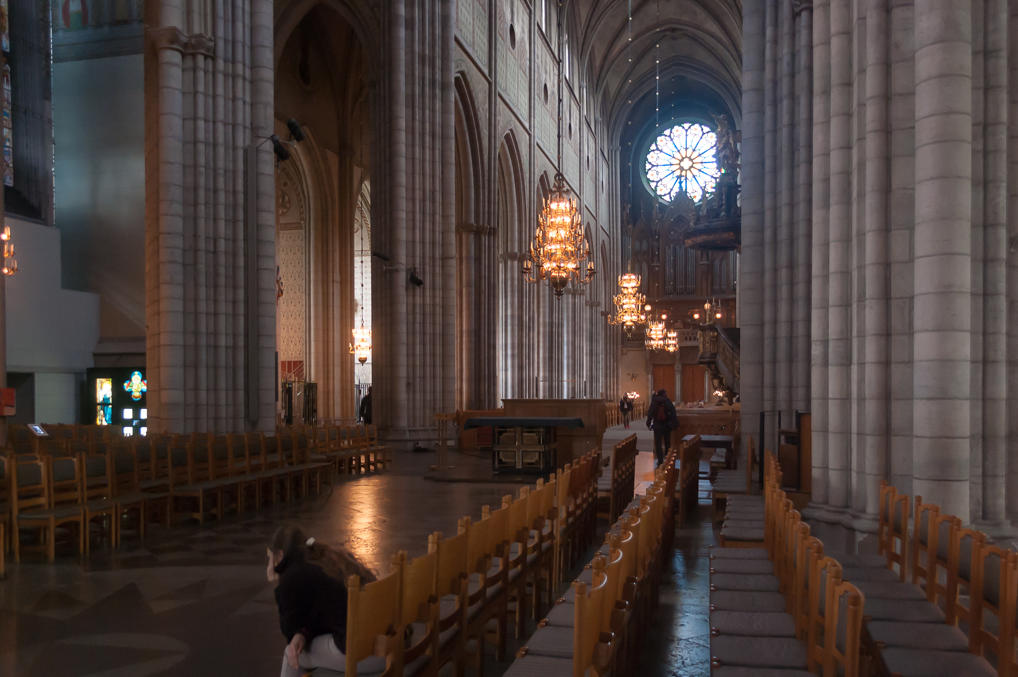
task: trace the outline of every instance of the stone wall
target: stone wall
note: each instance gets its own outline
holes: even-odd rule
[[[1013,236],[1018,208],[1015,173],[1018,124],[1013,10],[1002,0],[833,0],[765,2],[744,2],[744,207],[741,293],[744,426],[753,430],[758,410],[811,409],[813,424],[813,499],[817,515],[864,527],[871,526],[877,511],[880,478],[987,529],[1002,528],[1015,506],[1005,505],[1005,485],[1018,475],[1005,450],[1018,442],[1008,414],[1016,409],[1015,251]],[[803,308],[812,310],[811,349],[803,341]]]

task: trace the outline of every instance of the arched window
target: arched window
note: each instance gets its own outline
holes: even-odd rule
[[[707,194],[713,191],[720,173],[716,158],[717,136],[711,128],[701,123],[688,121],[677,124],[662,132],[650,146],[646,158],[645,176],[650,190],[664,202],[671,202],[680,191],[684,191],[693,201],[698,202]]]

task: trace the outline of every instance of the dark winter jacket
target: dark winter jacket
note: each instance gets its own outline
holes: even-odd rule
[[[281,631],[289,643],[297,632],[304,635],[308,644],[317,636],[331,634],[337,647],[345,653],[347,610],[347,589],[341,582],[331,577],[320,567],[300,561],[288,563],[285,559],[275,568],[280,575],[275,595],[279,612]]]
[[[654,394],[648,407],[648,413],[646,422],[648,427],[652,426],[660,430],[662,425],[664,430],[675,430],[678,426],[678,419],[676,410],[672,402],[667,396],[659,394]],[[659,411],[663,412],[659,415]]]

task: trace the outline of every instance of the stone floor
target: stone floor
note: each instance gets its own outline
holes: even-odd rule
[[[283,646],[272,589],[263,576],[266,542],[280,523],[295,523],[324,542],[345,543],[376,571],[387,572],[393,552],[403,549],[411,556],[424,552],[428,533],[452,530],[459,515],[479,515],[481,505],[498,503],[502,495],[519,490],[519,482],[438,482],[427,475],[435,454],[398,453],[393,471],[338,481],[321,496],[298,505],[263,512],[248,518],[231,518],[202,527],[152,528],[143,546],[125,542],[115,554],[95,543],[91,559],[82,566],[69,543],[55,565],[45,564],[36,553],[9,567],[7,580],[0,582],[0,675],[67,675],[118,677],[276,674]],[[707,611],[707,548],[714,538],[709,522],[689,525],[678,534],[669,583],[661,590],[661,621],[646,638],[642,675],[709,675]],[[652,455],[640,453],[637,479],[645,481],[652,471]],[[486,459],[456,454],[457,465],[486,464]],[[650,449],[650,434],[636,427],[642,451]],[[608,446],[629,432],[614,428],[605,437]],[[500,674],[508,664],[489,662],[485,674]]]

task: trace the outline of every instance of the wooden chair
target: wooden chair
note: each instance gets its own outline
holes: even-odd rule
[[[889,511],[889,519],[886,538],[886,553],[888,561],[888,568],[893,570],[894,564],[898,566],[898,574],[901,581],[905,581],[908,563],[908,527],[910,512],[910,503],[909,496],[905,494],[898,494],[892,485],[887,487]]]
[[[554,655],[544,655],[531,651],[529,643],[517,652],[517,659],[504,674],[508,677],[528,677],[538,674],[574,675],[573,677],[600,676],[606,674],[606,666],[598,652],[602,637],[602,616],[605,606],[604,598],[608,593],[608,576],[603,570],[596,573],[592,585],[576,581],[572,585],[575,599],[574,610],[574,626],[566,629],[566,634],[572,635],[572,640],[563,647],[561,641],[547,642],[550,647],[561,647]]]
[[[970,625],[969,629],[970,647],[971,652],[983,656],[992,655],[1001,664],[1014,661],[1015,607],[1014,600],[1015,594],[1011,587],[1014,581],[1013,571],[1018,561],[1018,553],[983,542],[973,552]],[[988,621],[987,612],[994,614],[992,623]]]
[[[482,561],[487,564],[482,577],[485,592],[484,604],[474,621],[468,627],[468,637],[485,638],[487,622],[494,619],[496,628],[494,642],[496,660],[504,660],[506,646],[509,592],[511,564],[507,564],[511,545],[507,536],[509,525],[509,505],[512,496],[503,496],[503,507],[492,511],[488,505],[482,506],[481,520],[471,527],[471,538],[476,533],[484,539]],[[483,572],[474,570],[479,575]]]
[[[113,496],[112,466],[108,453],[95,453],[91,454],[80,454],[82,494],[83,525],[84,531],[86,557],[90,554],[91,534],[91,525],[96,518],[101,518],[100,534],[104,529],[110,536],[111,546],[115,548],[119,542],[119,536],[116,531],[116,506]]]
[[[508,509],[503,555],[502,564],[508,568],[506,572],[506,587],[507,604],[513,604],[515,617],[514,630],[517,639],[523,636],[526,618],[529,575],[529,545],[531,538],[531,530],[528,514],[530,490],[525,486],[520,489],[518,497],[514,500],[507,496],[503,503],[503,507]]]
[[[80,459],[76,457],[66,457],[55,460],[51,458],[41,458],[33,453],[14,456],[11,474],[12,537],[16,562],[20,562],[20,529],[35,529],[40,531],[49,563],[55,560],[56,527],[67,525],[77,525],[79,556],[84,554],[84,534],[83,513],[81,505]],[[52,478],[55,470],[60,473],[61,480],[55,485]]]
[[[555,584],[553,580],[554,570],[554,525],[555,511],[554,502],[557,485],[553,476],[548,482],[539,479],[534,490],[529,494],[526,519],[529,526],[529,539],[527,545],[527,565],[533,592],[531,599],[532,617],[537,619],[541,608],[551,607]]]
[[[400,576],[397,570],[389,575],[362,586],[357,575],[349,576],[347,583],[348,597],[346,651],[346,677],[356,677],[359,671],[373,674],[378,672],[387,677],[395,675],[394,664],[403,639],[397,632],[400,616]]]
[[[921,496],[916,495],[914,499],[913,524],[909,554],[911,577],[912,583],[917,585],[930,580],[930,576],[935,568],[933,564],[937,555],[937,532],[934,523],[936,517],[939,513],[939,505],[923,503]],[[886,539],[887,526],[882,524],[877,527]],[[881,553],[886,551],[886,545],[880,544]],[[882,489],[886,485],[886,481],[882,481]],[[881,508],[881,517],[885,511]]]
[[[401,601],[396,636],[405,639],[397,647],[394,673],[398,675],[410,674],[419,675],[435,673],[436,648],[440,647],[439,631],[439,606],[435,591],[438,556],[437,551],[431,551],[408,562],[405,551],[399,551],[394,558],[394,567],[400,578]],[[447,641],[453,640],[453,636],[447,634]]]
[[[435,595],[439,602],[438,630],[435,637],[436,645],[433,652],[435,673],[450,662],[454,663],[457,676],[462,675],[466,657],[464,639],[467,625],[471,617],[479,610],[478,606],[471,607],[468,603],[468,531],[462,518],[459,522],[457,535],[443,539],[438,531],[429,536],[429,552],[437,552]]]
[[[965,624],[969,629],[975,625],[975,603],[978,597],[973,590],[979,582],[975,578],[978,551],[985,544],[986,535],[979,531],[967,528],[958,528],[953,531],[949,564],[947,568],[948,574],[947,589],[948,603],[945,610],[946,622],[957,625]],[[970,650],[976,647],[974,636],[970,632]]]

